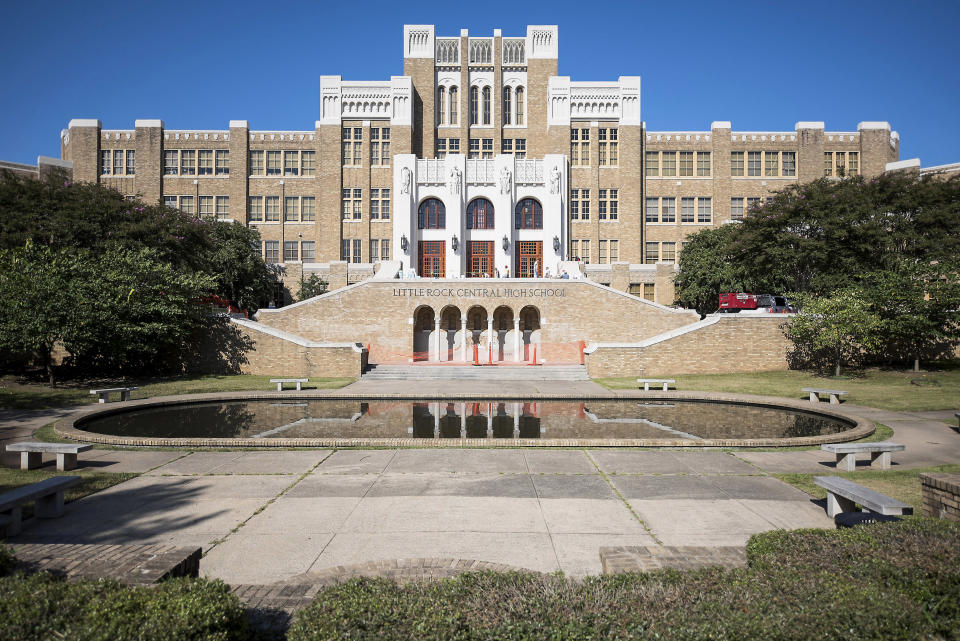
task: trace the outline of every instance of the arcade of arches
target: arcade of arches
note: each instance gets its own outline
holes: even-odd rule
[[[540,313],[537,307],[528,305],[516,310],[503,304],[491,310],[481,305],[474,305],[464,309],[450,304],[437,310],[425,305],[417,308],[414,314],[413,347],[414,361],[449,362],[533,362],[536,356],[536,347],[540,342]]]

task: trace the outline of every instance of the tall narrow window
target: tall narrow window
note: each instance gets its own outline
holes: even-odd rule
[[[113,157],[113,166],[114,168],[113,173],[116,175],[123,175],[124,167],[124,154],[122,150],[115,150]]]
[[[418,212],[418,227],[421,229],[445,229],[445,206],[441,201],[435,198],[429,198],[420,205]]]
[[[512,94],[512,89],[508,86],[503,86],[503,125],[510,125],[512,122],[512,100],[511,102]]]
[[[253,151],[250,151],[250,175],[264,175],[265,171],[264,154],[265,152],[261,150],[257,150]]]
[[[859,152],[848,152],[848,162],[847,171],[849,175],[855,175],[859,174]],[[128,152],[128,165],[129,163],[129,154],[133,152]],[[128,169],[128,173],[132,173]]]
[[[109,175],[112,169],[111,158],[111,151],[107,150],[101,150],[101,174],[105,175]]]
[[[524,125],[524,87],[517,87],[515,90],[515,115],[514,124],[519,125]]]
[[[542,207],[539,202],[531,198],[526,198],[517,203],[515,214],[515,229],[543,229],[543,222]]]
[[[697,152],[697,176],[702,177],[707,177],[711,175],[711,152]]]
[[[447,124],[447,113],[446,90],[444,86],[439,86],[437,92],[437,108],[439,117],[437,122],[441,125]]]
[[[180,171],[181,175],[196,175],[196,170],[195,164],[196,160],[196,150],[181,150],[180,159]]]
[[[289,176],[294,177],[299,175],[299,151],[286,151],[283,153],[284,159],[284,176]]]
[[[316,213],[316,206],[315,197],[310,196],[308,197],[303,197],[301,203],[301,220],[306,222],[315,221]]]
[[[700,197],[698,200],[698,215],[697,222],[701,224],[710,224],[712,221],[712,199],[708,197]]]
[[[741,197],[733,197],[731,200],[731,220],[742,220],[744,217],[744,199]]]
[[[315,241],[301,241],[301,258],[303,262],[311,262],[315,260]]]
[[[483,124],[487,125],[491,124],[491,88],[488,86],[483,88]]]
[[[449,88],[449,124],[454,125],[458,124],[459,107],[458,90],[456,86],[454,86]]]
[[[316,151],[303,151],[301,160],[302,162],[302,176],[314,176],[316,171]]]
[[[265,220],[268,222],[279,222],[280,218],[280,211],[279,196],[267,196],[264,198],[265,208]]]
[[[792,177],[796,175],[796,152],[782,152],[782,176]]]
[[[216,216],[218,221],[227,221],[230,219],[229,212],[229,196],[216,196]]]
[[[266,151],[266,174],[269,176],[277,176],[281,175],[281,151]]]
[[[198,175],[213,175],[213,150],[198,150]]]
[[[768,177],[777,177],[779,174],[779,152],[764,152],[765,167],[765,171],[764,175]]]
[[[691,223],[695,222],[695,198],[691,197],[683,197],[681,200],[681,223]]]
[[[214,196],[199,196],[199,215],[201,218],[208,219],[212,218],[214,213]]]
[[[655,177],[659,176],[659,152],[655,151],[647,151],[645,154],[645,163],[646,167],[645,171],[645,175],[649,177]]]
[[[694,152],[690,151],[679,151],[679,171],[678,175],[682,177],[693,177],[693,160]]]
[[[284,207],[283,216],[285,222],[295,222],[299,220],[298,211],[299,197],[285,197],[284,202]]]
[[[661,171],[662,176],[676,176],[676,151],[665,151],[660,155],[662,156]]]
[[[178,150],[164,150],[164,175],[177,175],[179,171],[179,165]],[[251,164],[253,161],[253,152],[251,152]]]
[[[731,154],[731,176],[744,176],[744,151],[733,151]]]
[[[467,229],[494,229],[494,205],[488,200],[483,198],[479,198],[474,200],[468,205],[466,213],[467,217]]]
[[[216,150],[215,155],[215,175],[229,175],[229,150]]]
[[[475,86],[470,88],[470,116],[469,125],[475,125],[479,124],[479,88]]]
[[[659,199],[655,197],[647,197],[645,205],[645,222],[651,223],[655,223],[659,222]]]
[[[761,176],[761,151],[751,151],[747,153],[747,176]]]
[[[668,223],[676,223],[676,197],[663,197],[661,204],[662,208],[661,213],[661,222]]]
[[[135,150],[127,150],[126,153],[126,175],[135,175]]]
[[[258,222],[263,220],[263,215],[264,211],[263,206],[263,196],[250,196],[248,199],[248,215],[251,222],[256,221]]]

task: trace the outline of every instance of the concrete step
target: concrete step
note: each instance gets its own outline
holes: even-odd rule
[[[370,366],[363,376],[363,380],[452,380],[532,380],[583,381],[590,380],[585,367],[580,365],[504,366],[414,365],[381,365]]]

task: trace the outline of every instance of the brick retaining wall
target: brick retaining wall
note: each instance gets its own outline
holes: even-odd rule
[[[920,475],[922,487],[922,504],[923,514],[929,517],[960,521],[960,474],[934,473],[925,473]]]

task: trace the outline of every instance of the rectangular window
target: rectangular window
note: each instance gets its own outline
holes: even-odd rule
[[[446,157],[447,153],[447,138],[438,138],[436,141],[436,149],[435,158],[442,159]]]
[[[370,129],[371,143],[371,165],[376,165],[385,166],[390,164],[390,128],[386,127],[379,128],[375,127]]]
[[[571,220],[579,220],[579,211],[580,195],[579,197],[580,189],[571,189],[570,212],[570,216]]]
[[[264,198],[265,212],[265,221],[270,222],[279,222],[280,218],[280,200],[279,196],[268,196]]]
[[[199,216],[202,218],[212,218],[214,214],[214,196],[199,196]]]
[[[283,218],[285,222],[297,222],[299,219],[299,213],[298,211],[299,197],[285,197],[284,199]]]
[[[599,207],[598,218],[601,220],[617,220],[618,216],[618,189],[599,189]]]
[[[847,155],[848,164],[847,169],[848,175],[859,175],[859,152],[848,152]]]
[[[579,240],[570,240],[570,256],[572,260],[579,260]]]
[[[113,171],[114,175],[123,175],[124,169],[124,152],[121,150],[115,150],[113,154]]]
[[[315,261],[315,241],[301,241],[301,259],[303,263]]]
[[[179,200],[179,207],[182,212],[188,214],[194,214],[194,200],[193,196],[181,196]]]
[[[274,264],[279,262],[279,241],[273,240],[264,241],[264,262]]]
[[[693,223],[695,220],[695,199],[692,197],[683,197],[681,200],[681,223]]]
[[[601,239],[599,242],[599,249],[598,262],[601,264],[609,264],[608,251],[608,241]]]
[[[580,257],[582,262],[590,264],[591,260],[591,247],[590,240],[586,239],[581,239],[581,250]]]
[[[348,188],[344,188],[342,191],[342,220],[349,220],[352,213],[352,190]]]
[[[676,223],[676,197],[664,197],[662,199],[661,222],[668,223]]]
[[[341,244],[341,255],[340,260],[350,262],[350,256],[351,248],[352,244],[350,239],[342,239]]]
[[[747,176],[761,176],[761,152],[757,151],[751,151],[747,153]]]
[[[709,177],[711,174],[711,152],[697,152],[697,177]]]
[[[846,154],[843,152],[835,152],[835,176],[846,176]]]
[[[824,161],[823,166],[824,176],[833,176],[833,152],[824,152]]]
[[[308,222],[316,221],[316,199],[312,196],[306,196],[301,198],[301,221]]]
[[[451,154],[460,154],[460,138],[453,138],[448,140],[448,152]]]
[[[589,148],[590,132],[589,128],[573,128],[571,131],[571,166],[589,166],[590,162],[590,153]]]
[[[598,131],[598,146],[599,160],[598,162],[600,166],[616,166],[618,163],[618,130],[614,128],[600,128]]]
[[[579,189],[579,214],[581,220],[590,220],[590,189]]]
[[[607,189],[599,189],[599,199],[598,220],[607,220],[608,202]]]
[[[609,220],[618,220],[618,197],[619,189],[609,189]]]
[[[658,262],[659,258],[659,242],[645,242],[645,249],[644,262],[647,264],[654,264]]]
[[[522,159],[526,158],[526,139],[514,139],[514,153],[517,158]]]
[[[176,209],[178,208],[178,197],[176,196],[164,195],[163,200],[164,206]]]
[[[198,175],[213,175],[213,150],[198,150]]]
[[[107,150],[101,150],[101,175],[110,175],[112,168],[111,155],[111,151]]]
[[[676,176],[676,151],[664,151],[661,155],[661,176]]]
[[[740,151],[733,151],[731,154],[731,176],[744,176],[744,152]]]
[[[178,150],[164,150],[164,175],[177,175],[179,171],[179,155]]]
[[[757,207],[759,207],[761,198],[755,197],[747,197],[746,200],[746,213],[750,213]]]
[[[216,150],[215,155],[215,175],[220,175],[225,176],[230,174],[229,166],[229,150]]]
[[[675,253],[675,249],[676,243],[672,242],[662,242],[661,245],[661,261],[671,263],[675,262],[676,257]]]
[[[701,224],[710,224],[712,221],[712,199],[708,197],[700,197],[698,200],[698,209],[697,222]]]
[[[492,159],[494,154],[493,153],[493,138],[483,138],[482,141],[482,159]]]
[[[380,195],[379,197],[380,188],[371,188],[370,193],[370,220],[380,219],[379,203]]]
[[[265,175],[264,151],[260,150],[250,151],[250,175]]]
[[[352,243],[353,245],[353,253],[351,262],[356,263],[360,263],[362,259],[361,252],[361,239],[353,239]]]
[[[298,260],[298,241],[284,241],[283,246],[283,262],[294,262]]]
[[[645,222],[650,223],[655,223],[659,222],[659,199],[655,197],[647,197],[645,201]]]
[[[480,156],[480,139],[470,138],[468,142],[469,148],[468,158],[473,159],[478,159]]]
[[[381,260],[386,261],[390,260],[390,239],[381,239]]]
[[[744,217],[744,199],[741,197],[731,198],[731,205],[730,214],[731,220],[742,220]]]
[[[281,151],[266,151],[266,175],[271,176],[281,176]]]
[[[126,175],[135,175],[135,150],[126,150]]]
[[[513,139],[505,138],[502,141],[502,147],[501,154],[513,154]]]
[[[614,239],[609,241],[610,252],[609,254],[611,263],[617,262],[619,259],[618,244],[618,240]]]
[[[655,284],[651,283],[643,283],[643,292],[642,296],[644,300],[655,301]]]
[[[659,176],[659,152],[655,151],[647,151],[645,154],[645,162],[646,166],[645,175],[649,177],[654,177]]]
[[[679,171],[678,175],[682,177],[693,177],[693,168],[694,164],[693,162],[694,152],[690,151],[679,151]]]
[[[249,220],[252,222],[258,222],[263,220],[264,209],[263,208],[263,196],[250,196],[248,199],[248,210]]]
[[[218,221],[226,221],[230,220],[229,209],[229,196],[216,196],[216,216]]]
[[[382,221],[390,219],[391,215],[390,199],[391,197],[389,188],[382,188],[380,194],[380,213]]]
[[[303,151],[301,155],[302,176],[315,176],[316,170],[316,151]]]
[[[767,177],[777,177],[779,174],[779,152],[772,152],[768,151],[764,152],[765,170],[764,175]]]
[[[796,152],[782,152],[782,175],[786,177],[792,177],[796,176]]]
[[[379,261],[379,239],[370,239],[370,261],[371,263]]]
[[[181,150],[180,155],[180,175],[196,175],[196,150]]]
[[[356,187],[353,191],[353,220],[360,220],[362,216],[362,189]]]
[[[343,137],[343,164],[349,166],[357,166],[361,165],[362,141],[362,128],[356,127],[344,127],[342,131]]]
[[[283,158],[284,168],[283,172],[284,176],[295,177],[299,175],[299,151],[283,151]]]

